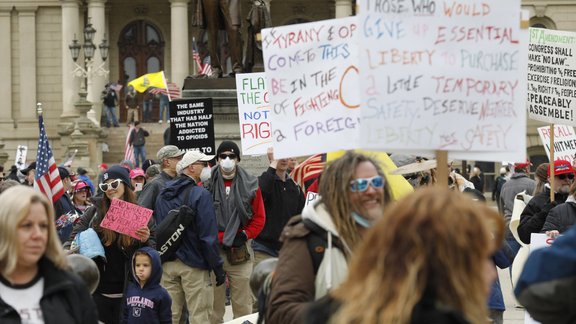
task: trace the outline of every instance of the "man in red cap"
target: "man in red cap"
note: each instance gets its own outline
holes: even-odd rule
[[[508,226],[510,222],[514,205],[514,200],[516,195],[521,192],[524,191],[529,194],[533,193],[535,186],[535,181],[529,178],[529,170],[531,163],[527,161],[525,162],[519,162],[514,164],[514,172],[508,181],[506,181],[502,187],[499,202],[500,208],[503,212],[506,223],[506,234],[505,238],[508,244],[515,254],[516,254],[520,247],[520,245],[515,239]]]
[[[545,186],[545,190],[541,193],[532,198],[525,208],[521,215],[520,224],[518,228],[518,234],[520,238],[524,243],[529,244],[531,233],[540,233],[550,210],[557,205],[565,202],[569,194],[570,188],[574,179],[574,169],[568,160],[556,160],[554,163],[554,174],[553,189],[550,184],[550,177],[548,177],[548,182]],[[555,201],[550,201],[550,192],[551,188],[555,193]],[[547,175],[551,176],[549,170]]]

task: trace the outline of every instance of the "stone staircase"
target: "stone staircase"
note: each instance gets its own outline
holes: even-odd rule
[[[110,165],[120,163],[124,158],[124,147],[129,128],[124,124],[116,128],[113,127],[105,129],[108,131],[108,136],[105,141],[109,148],[109,152],[103,152],[103,162]],[[146,138],[146,146],[145,144],[148,159],[156,159],[156,153],[164,145],[163,134],[166,128],[170,125],[166,123],[161,124],[157,123],[142,123],[141,127],[148,131],[151,135]]]

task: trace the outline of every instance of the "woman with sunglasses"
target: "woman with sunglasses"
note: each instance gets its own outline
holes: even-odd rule
[[[319,188],[320,199],[305,207],[301,216],[296,216],[289,221],[282,234],[283,245],[280,251],[278,264],[271,280],[271,293],[266,309],[266,323],[302,323],[307,309],[311,302],[325,295],[330,289],[338,286],[347,276],[347,261],[355,253],[356,247],[362,240],[362,236],[373,223],[382,217],[385,207],[391,200],[390,190],[383,172],[376,161],[364,155],[348,151],[344,156],[330,163],[322,175]]]
[[[96,259],[100,274],[100,281],[93,296],[98,308],[99,320],[108,324],[119,323],[121,318],[122,299],[133,253],[141,247],[148,246],[155,248],[154,223],[152,217],[148,225],[137,231],[140,241],[129,236],[101,227],[100,223],[107,213],[113,198],[136,204],[136,196],[130,183],[129,171],[125,168],[117,165],[109,168],[103,174],[103,183],[99,183],[99,187],[104,193],[101,201],[93,206],[88,208],[74,228],[73,235],[89,228],[93,228],[102,242],[106,257],[105,261],[100,258]]]

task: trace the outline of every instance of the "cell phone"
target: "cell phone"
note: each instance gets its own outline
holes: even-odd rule
[[[143,186],[143,184],[141,183],[136,183],[135,186],[135,191],[137,192],[142,190]]]

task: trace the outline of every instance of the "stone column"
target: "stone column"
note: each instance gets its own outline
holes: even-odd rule
[[[168,77],[172,82],[176,83],[179,87],[183,87],[184,79],[190,74],[189,59],[190,52],[189,43],[189,35],[188,6],[189,0],[170,0],[171,6],[171,72]]]
[[[11,7],[2,7],[0,10],[0,63],[1,61],[0,67],[0,86],[0,97],[5,104],[5,107],[2,114],[0,114],[0,123],[6,123],[13,124],[12,99],[12,51],[11,42],[12,38],[11,33]]]
[[[108,71],[108,62],[103,62],[98,48],[97,48],[94,54],[92,66],[93,74],[88,77],[88,95],[87,99],[93,103],[92,109],[88,116],[100,127],[100,122],[102,110],[102,103],[100,99],[100,95],[103,90],[105,85],[108,81],[108,74],[99,73],[96,69],[101,66]],[[105,6],[106,0],[88,0],[88,16],[92,25],[96,30],[93,40],[94,45],[98,47],[102,41],[106,32]],[[109,39],[108,34],[105,38]]]
[[[36,68],[37,64],[36,55],[36,15],[37,6],[15,6],[18,13],[19,37],[19,66],[20,88],[20,122],[37,123],[36,113],[37,93],[37,79]]]
[[[340,18],[347,17],[352,15],[352,0],[335,0],[335,18]]]
[[[62,109],[61,122],[71,121],[79,115],[73,104],[77,101],[80,84],[83,79],[72,75],[75,66],[70,52],[69,47],[75,37],[81,44],[83,37],[79,27],[79,0],[61,0],[62,6],[62,94]],[[81,57],[77,62],[82,65]]]

